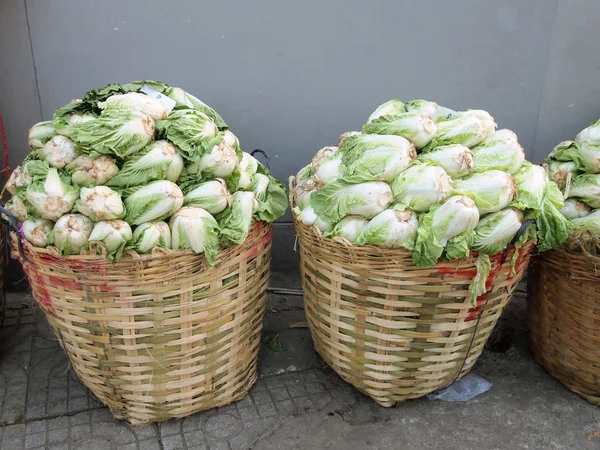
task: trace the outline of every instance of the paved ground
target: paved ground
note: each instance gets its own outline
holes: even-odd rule
[[[527,346],[524,316],[524,296],[521,290],[504,315],[493,343],[474,371],[494,383],[491,390],[467,403],[447,403],[425,399],[411,401],[393,410],[382,408],[350,387],[324,366],[313,350],[308,332],[301,324],[304,320],[301,297],[271,294],[264,333],[277,333],[288,350],[276,353],[264,347],[260,359],[261,378],[247,398],[238,403],[183,419],[145,427],[132,427],[114,420],[106,408],[99,404],[78,381],[68,366],[66,357],[54,339],[41,313],[27,293],[9,293],[8,317],[0,333],[0,448],[8,450],[33,449],[299,449],[600,449],[600,436],[589,441],[590,434],[600,429],[600,410],[567,391],[544,372],[532,359]],[[272,284],[291,288],[296,282],[287,277],[275,274]]]

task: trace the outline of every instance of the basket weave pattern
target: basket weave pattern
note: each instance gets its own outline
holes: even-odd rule
[[[473,308],[468,288],[477,272],[474,258],[438,264],[435,268],[422,268],[414,265],[409,251],[371,246],[358,247],[341,238],[323,239],[318,229],[294,221],[299,243],[306,315],[316,350],[341,377],[381,405],[388,407],[412,398],[417,398],[448,385],[468,373],[480,355],[501,313],[522,277],[533,246],[525,246],[520,251],[513,272],[510,263],[512,248],[504,264],[500,264],[501,255],[492,256],[492,269],[486,284],[488,293],[477,298],[477,307]]]
[[[162,251],[147,255],[126,255],[118,262],[109,264],[103,256],[83,255],[60,257],[54,252],[24,244],[24,255],[30,262],[21,259],[36,297],[79,378],[112,412],[115,417],[139,425],[183,416],[236,401],[244,397],[256,379],[256,367],[270,271],[271,224],[256,223],[244,244],[221,250],[214,268],[208,268],[203,256],[189,251]]]
[[[532,264],[529,285],[530,341],[535,359],[553,376],[569,389],[595,405],[600,406],[600,280],[599,276],[600,258],[583,254],[576,254],[560,249],[541,254]]]

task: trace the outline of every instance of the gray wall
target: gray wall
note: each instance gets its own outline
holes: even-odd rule
[[[501,127],[515,129],[530,158],[538,163],[556,142],[570,138],[600,114],[600,55],[598,51],[600,14],[598,0],[502,0],[408,1],[308,0],[289,2],[270,0],[212,2],[187,0],[183,1],[0,0],[0,112],[4,115],[13,166],[27,154],[26,129],[37,120],[50,118],[53,110],[93,87],[139,79],[155,79],[185,88],[218,110],[240,138],[244,149],[263,148],[272,155],[274,174],[283,180],[303,166],[319,147],[335,143],[340,133],[358,128],[377,105],[391,98],[426,98],[455,109],[480,108],[491,111]],[[277,228],[277,259],[279,268],[293,268],[295,261],[288,215]]]

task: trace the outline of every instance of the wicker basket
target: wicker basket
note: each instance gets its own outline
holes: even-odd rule
[[[487,293],[477,298],[477,306],[473,308],[468,288],[476,274],[475,258],[439,264],[433,268],[426,269],[413,265],[411,254],[405,250],[353,245],[343,238],[323,238],[317,228],[294,221],[300,249],[301,269],[307,319],[316,350],[342,378],[383,406],[389,407],[409,399],[420,397],[451,384],[468,373],[480,355],[502,311],[522,277],[533,245],[522,246],[513,269],[510,262],[514,247],[510,250],[505,262],[501,263],[503,255],[492,256],[492,269],[486,283]]]
[[[257,360],[270,270],[271,224],[256,223],[244,244],[220,251],[214,268],[207,268],[204,256],[188,251],[156,251],[150,255],[126,255],[114,264],[107,262],[105,257],[92,255],[61,257],[52,251],[23,244],[23,253],[13,252],[21,261],[31,284],[33,292],[81,381],[110,409],[115,417],[139,425],[185,416],[242,399],[256,380]],[[13,248],[17,248],[16,233],[12,232]]]
[[[532,262],[529,283],[530,341],[535,359],[553,376],[569,389],[595,405],[600,406],[600,257],[572,253],[562,249],[557,249],[542,254]]]

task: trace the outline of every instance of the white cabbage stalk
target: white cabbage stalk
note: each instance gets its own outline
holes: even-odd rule
[[[97,186],[90,188],[82,187],[80,190],[80,199],[75,202],[75,209],[81,213],[91,218],[94,222],[101,221],[107,221],[117,219],[123,217],[125,213],[124,205],[121,199],[121,195],[110,188],[106,186]]]
[[[555,182],[562,190],[565,186],[570,173],[572,179],[577,173],[577,167],[574,161],[559,161],[551,158],[542,165],[548,174],[551,180]]]
[[[66,214],[57,221],[54,227],[54,244],[62,255],[67,255],[79,253],[86,244],[94,226],[92,220],[81,214]]]
[[[522,209],[531,209],[540,210],[546,193],[546,188],[549,182],[549,177],[545,170],[540,166],[531,164],[530,162],[526,161],[518,172],[513,175],[514,180],[517,186],[517,194],[514,200],[513,206]]]
[[[38,152],[40,159],[47,161],[51,167],[62,168],[77,158],[79,154],[74,143],[69,138],[58,135],[60,136],[55,136],[40,148]]]
[[[354,215],[361,216],[365,218],[371,218],[387,208],[393,199],[392,191],[387,183],[381,182],[366,182],[358,184],[350,184],[336,181],[313,193],[310,197],[310,203],[319,217],[330,223],[336,223],[347,215]]]
[[[223,139],[226,144],[237,150],[241,150],[240,144],[239,140],[236,135],[229,130],[225,130],[223,134]]]
[[[588,127],[583,130],[576,136],[575,141],[580,144],[585,144],[600,145],[600,120],[597,120]]]
[[[417,149],[423,148],[436,136],[437,126],[430,117],[423,116],[415,112],[408,112],[402,114],[391,116],[383,116],[363,126],[363,132],[369,134],[394,135],[401,136],[407,139],[413,143]]]
[[[525,160],[525,151],[518,142],[511,140],[506,141],[495,136],[488,138],[478,145],[472,148],[476,172],[484,172],[488,170],[501,170],[513,174],[519,170]]]
[[[238,189],[247,190],[251,188],[252,182],[252,177],[257,171],[259,162],[253,156],[246,152],[242,152],[242,158],[239,164],[240,176],[238,184]]]
[[[183,207],[172,216],[169,223],[171,231],[171,249],[191,249],[196,253],[204,253],[208,263],[213,266],[219,249],[219,227],[217,222],[212,215],[202,208],[190,207]]]
[[[26,220],[22,223],[22,231],[27,241],[37,247],[45,247],[53,242],[53,232],[54,224],[51,220],[34,218]]]
[[[366,181],[382,181],[391,182],[416,159],[416,151],[414,145],[409,141],[401,136],[389,135],[360,135],[347,138],[343,147],[335,154],[341,156],[341,163],[344,167],[344,181],[355,183]]]
[[[564,141],[556,146],[550,155],[550,157],[561,161],[572,161],[576,164],[577,169],[587,173],[600,173],[600,142],[595,144],[589,143],[581,143],[570,141]]]
[[[155,131],[155,123],[151,117],[139,112],[119,110],[112,114],[98,117],[83,123],[76,124],[71,127],[71,138],[77,146],[80,152],[88,154],[94,152],[113,155],[123,158],[130,156],[147,145],[153,139]]]
[[[591,233],[597,237],[600,237],[600,210],[594,210],[589,214],[583,217],[571,220],[571,230],[577,232],[587,232]]]
[[[456,117],[472,116],[476,117],[481,120],[486,130],[486,138],[490,139],[493,135],[494,137],[497,125],[494,119],[487,111],[483,110],[468,110],[466,111],[461,111],[453,113],[453,118]]]
[[[153,181],[145,186],[131,189],[132,193],[125,198],[126,216],[126,221],[133,225],[139,225],[145,222],[156,221],[162,220],[170,216],[180,209],[183,204],[183,195],[180,188],[175,184],[167,180]]]
[[[390,116],[397,115],[407,112],[406,108],[402,101],[398,99],[394,99],[386,102],[377,107],[375,111],[370,115],[366,123],[369,124],[375,120],[383,116]]]
[[[464,116],[455,118],[453,117],[449,120],[438,122],[436,134],[430,145],[431,148],[444,145],[459,144],[470,148],[480,143],[485,139],[487,131],[482,121],[474,116]]]
[[[155,120],[161,120],[166,118],[168,114],[168,106],[159,100],[144,94],[133,92],[113,95],[107,98],[105,102],[100,102],[98,105],[100,108],[109,112],[123,108],[138,111],[145,114]]]
[[[458,144],[437,147],[428,152],[419,156],[419,160],[427,163],[431,163],[442,167],[451,178],[462,178],[472,174],[475,169],[473,153],[465,146]]]
[[[317,216],[316,220],[314,224],[322,233],[327,233],[332,231],[333,229],[333,224]]]
[[[418,228],[418,219],[416,214],[410,210],[406,210],[402,211],[394,209],[386,209],[370,220],[356,242],[360,245],[368,244],[390,248],[398,248],[403,247],[409,250],[413,250]]]
[[[517,186],[512,176],[508,173],[496,170],[491,170],[484,173],[477,173],[466,178],[454,181],[454,194],[463,195],[469,197],[474,200],[481,215],[498,211],[509,205],[513,200],[517,193]]]
[[[29,213],[27,207],[21,198],[17,196],[13,196],[5,205],[5,209],[12,215],[20,222],[24,222],[25,220],[29,219]]]
[[[201,171],[211,173],[214,177],[227,178],[232,174],[238,163],[238,158],[236,154],[235,149],[223,141],[219,144],[214,146],[209,153],[203,155],[199,161],[198,166]]]
[[[349,137],[360,135],[362,134],[361,132],[357,131],[349,131],[351,132],[346,132],[340,135],[338,142],[338,148],[343,146],[346,139]]]
[[[126,222],[122,220],[111,220],[107,221],[100,221],[95,224],[88,240],[91,243],[102,243],[106,249],[108,253],[114,253],[124,248],[127,243],[132,240],[133,235],[130,225]]]
[[[147,253],[151,252],[153,248],[157,247],[171,249],[171,231],[167,223],[160,221],[158,222],[149,222],[139,225],[133,232],[133,241],[131,245],[132,249],[141,254]]]
[[[220,179],[216,179],[201,183],[195,188],[186,194],[183,199],[183,206],[192,206],[201,208],[213,215],[217,214],[225,210],[231,203],[231,195],[224,180]]]
[[[579,175],[574,178],[571,184],[568,196],[577,198],[595,209],[600,207],[600,174],[582,174],[584,175]]]
[[[415,112],[423,116],[433,119],[437,116],[438,108],[437,103],[425,100],[420,99],[407,102],[405,105],[407,112]]]
[[[570,220],[584,217],[590,214],[591,208],[586,204],[578,200],[573,198],[569,198],[564,201],[564,207],[560,211],[566,218]]]
[[[476,227],[479,221],[479,212],[473,200],[465,196],[452,196],[438,208],[433,213],[433,227],[434,233],[442,246],[446,246],[449,240],[465,232],[473,231]]]
[[[421,212],[428,211],[431,206],[435,204],[441,203],[449,196],[452,191],[452,181],[444,169],[437,166],[422,164],[415,164],[404,171],[390,184],[395,201],[414,211]]]
[[[484,216],[479,222],[475,230],[475,238],[472,247],[474,251],[483,253],[489,255],[494,255],[504,250],[515,236],[523,224],[523,212],[512,208],[508,208],[503,210]]]
[[[30,128],[28,137],[29,147],[35,151],[41,148],[51,139],[57,134],[55,129],[52,124],[52,121],[44,121],[36,124]]]
[[[34,182],[27,187],[26,195],[26,199],[29,203],[38,217],[55,221],[65,214],[71,211],[79,195],[79,188],[65,183],[61,178],[56,168],[50,168],[45,181]]]
[[[351,216],[347,216],[335,225],[332,230],[325,235],[328,237],[340,236],[352,243],[356,242],[358,238],[369,223],[369,220],[359,217]]]
[[[325,185],[314,177],[311,177],[296,185],[293,190],[294,205],[299,207],[302,209],[306,207],[309,203],[311,194]]]
[[[116,164],[115,159],[107,155],[101,155],[97,157],[92,157],[88,155],[81,155],[66,166],[66,170],[71,173],[73,183],[82,186],[89,186],[104,185],[118,173],[119,169]]]

